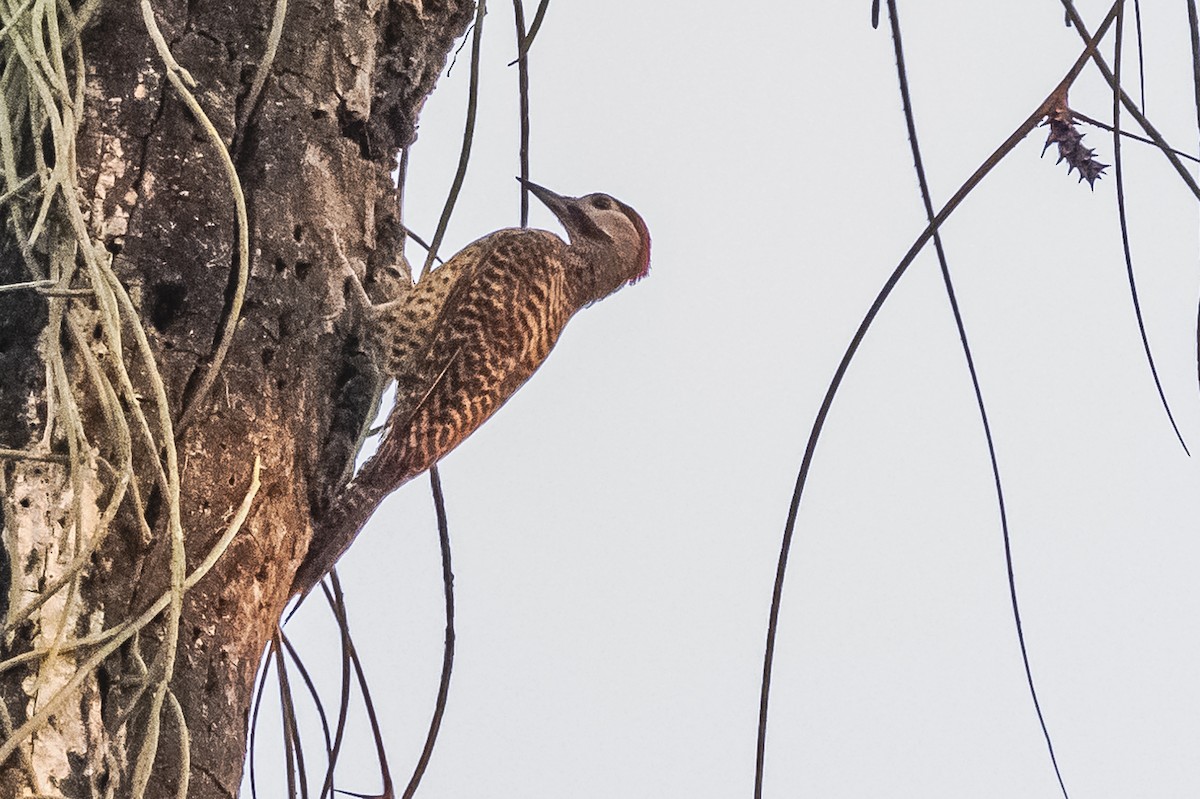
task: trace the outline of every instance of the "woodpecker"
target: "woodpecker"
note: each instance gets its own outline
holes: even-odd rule
[[[383,499],[395,489],[430,468],[480,426],[524,384],[547,357],[568,321],[576,312],[645,277],[649,271],[650,237],[646,224],[632,207],[604,193],[576,197],[562,196],[529,181],[521,181],[565,226],[569,243],[549,231],[525,228],[502,229],[475,241],[438,268],[429,271],[402,298],[373,307],[351,270],[356,293],[366,312],[367,337],[384,374],[396,380],[396,399],[376,454],[314,520],[313,542],[293,582],[293,595],[306,595],[336,562]]]

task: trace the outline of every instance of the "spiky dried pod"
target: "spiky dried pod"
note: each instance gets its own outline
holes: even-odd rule
[[[1096,150],[1083,146],[1082,141],[1083,135],[1076,126],[1064,93],[1048,115],[1046,122],[1049,126],[1050,130],[1043,148],[1043,154],[1053,144],[1057,144],[1059,157],[1056,163],[1068,162],[1068,175],[1073,170],[1078,170],[1080,183],[1085,179],[1094,190],[1094,182],[1101,177],[1103,172],[1109,165],[1098,162],[1094,157]]]

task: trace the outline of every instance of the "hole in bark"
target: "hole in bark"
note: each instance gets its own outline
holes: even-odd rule
[[[22,498],[19,502],[20,507],[27,509],[31,506],[31,502],[29,498]]]
[[[275,355],[275,349],[268,347],[262,350],[261,355],[261,360],[264,367],[269,367],[273,360]]]
[[[285,261],[281,258],[276,257],[274,264],[275,270],[278,273],[282,273],[287,270],[287,265]]]
[[[311,116],[313,120],[319,120],[323,119],[328,118],[329,115],[327,111],[317,108],[319,109],[315,109],[311,112]]]
[[[107,241],[105,245],[108,252],[115,256],[120,254],[123,249],[123,242],[119,239],[114,238]]]
[[[102,326],[99,322],[94,325],[92,333],[93,339],[97,341],[101,340],[103,336],[103,330]]]
[[[145,517],[148,526],[152,531],[155,527],[161,510],[161,495],[157,484],[152,490],[146,502]]]
[[[163,332],[168,326],[178,318],[184,306],[187,293],[185,284],[172,282],[156,283],[152,288],[150,313],[151,323],[159,332]]]
[[[112,684],[112,679],[107,669],[102,666],[96,669],[97,688],[102,704],[107,699],[107,695]]]
[[[303,238],[303,233],[304,233],[302,225],[296,224],[293,230],[293,237],[296,242],[301,242]]]
[[[286,380],[282,378],[276,380],[276,385],[277,389],[281,390],[286,387]]]
[[[228,478],[228,485],[232,487],[236,484],[236,477],[232,475]]]
[[[370,146],[369,137],[365,121],[353,115],[342,106],[338,107],[338,121],[340,132],[342,136],[357,144],[362,158],[370,160]]]
[[[303,280],[306,278],[312,266],[311,262],[303,261],[297,261],[295,265],[296,274],[299,280]]]
[[[52,169],[55,164],[55,155],[56,151],[52,128],[47,124],[42,135],[42,152],[44,153],[47,167]]]

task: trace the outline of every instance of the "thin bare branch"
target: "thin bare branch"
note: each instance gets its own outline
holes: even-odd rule
[[[1163,408],[1177,438],[1185,453],[1190,456],[1190,452],[1174,417],[1158,374],[1140,305],[1132,259],[1125,200],[1123,162],[1121,151],[1120,121],[1121,107],[1120,90],[1113,90],[1113,150],[1117,205],[1123,252],[1132,303],[1137,326],[1150,372]],[[1120,87],[1124,20],[1123,5],[1118,13],[1114,36],[1114,70],[1115,86]]]
[[[529,190],[526,182],[529,178],[529,142],[530,132],[528,54],[523,50],[517,61],[518,69],[518,106],[520,125],[519,161],[520,177],[520,227],[528,227],[529,201]],[[516,35],[519,47],[523,47],[526,38],[523,0],[513,0]]]
[[[915,258],[936,231],[993,168],[1029,134],[1048,113],[1057,95],[1074,81],[1115,19],[1115,4],[1096,33],[1090,37],[1083,51],[1058,85],[1046,98],[981,165],[963,184],[916,240],[884,283],[848,344],[828,387],[811,429],[789,507],[782,538],[771,602],[765,646],[760,698],[756,775],[763,772],[771,679],[778,622],[790,551],[801,501],[821,433],[839,388],[857,351],[882,307]],[[755,799],[762,799],[762,779],[756,778]]]
[[[1009,525],[997,453],[977,371],[950,272],[940,233],[934,230],[933,240],[944,285],[962,347],[983,429],[991,467],[1000,520],[1010,604],[1028,689],[1058,784],[1064,799],[1069,799],[1067,791],[1035,685],[1019,605]],[[923,204],[928,220],[932,223],[934,216],[933,205],[919,147],[913,108],[908,86],[896,0],[887,0],[905,119]]]
[[[429,472],[437,519],[442,561],[446,624],[443,665],[435,708],[422,752],[403,795],[404,799],[410,799],[414,796],[431,757],[446,707],[453,664],[455,643],[453,578],[450,543],[447,518],[439,473],[436,464]]]
[[[464,180],[470,157],[478,104],[481,42],[484,18],[486,14],[486,0],[478,0],[472,40],[471,66],[468,95],[468,105],[461,151],[456,172],[425,261],[421,273],[426,274],[432,267],[435,256],[439,249],[443,239]]]
[[[1105,60],[1094,46],[1089,49],[1090,56],[1113,91],[1118,93],[1122,104],[1159,148],[1194,195],[1200,200],[1200,186],[1175,154],[1175,149],[1168,144],[1165,139],[1120,86]],[[1088,35],[1086,26],[1070,0],[1061,0],[1069,19],[1085,43],[1096,41],[1094,37]]]

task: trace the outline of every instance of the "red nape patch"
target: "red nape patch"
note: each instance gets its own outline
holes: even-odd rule
[[[628,281],[628,285],[632,285],[648,275],[650,267],[651,238],[646,224],[639,214],[629,206],[619,202],[622,209],[633,223],[639,234],[641,242],[640,259],[640,269],[637,275]]]

